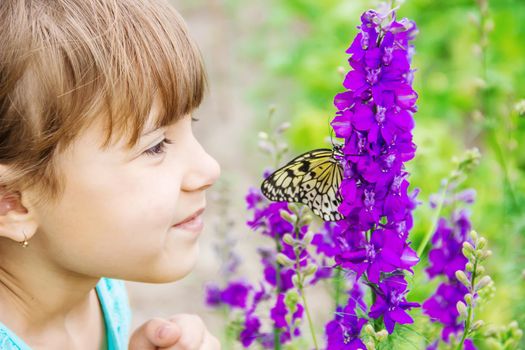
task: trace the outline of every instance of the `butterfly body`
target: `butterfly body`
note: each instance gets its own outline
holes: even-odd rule
[[[318,149],[310,151],[298,156],[266,178],[261,185],[261,192],[270,200],[305,204],[317,215],[326,221],[336,221],[344,218],[338,211],[338,207],[341,201],[339,190],[343,174],[343,170],[339,162],[342,155],[338,146],[333,149]]]

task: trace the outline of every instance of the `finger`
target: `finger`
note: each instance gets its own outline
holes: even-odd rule
[[[205,324],[199,316],[190,314],[181,314],[170,317],[169,320],[176,323],[182,331],[180,338],[173,347],[170,347],[169,350],[198,350],[203,342],[205,337],[206,329]]]
[[[160,318],[153,318],[145,323],[135,330],[130,339],[128,349],[131,350],[155,350],[159,347],[167,347],[176,343],[179,339],[181,335],[181,330],[176,324]]]
[[[218,339],[208,332],[206,332],[204,341],[199,349],[200,350],[221,350],[221,345]]]

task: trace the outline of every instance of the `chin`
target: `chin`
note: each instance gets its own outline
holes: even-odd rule
[[[175,282],[182,279],[191,273],[196,265],[199,254],[199,246],[197,244],[196,248],[191,250],[185,255],[183,259],[174,259],[174,261],[164,262],[156,269],[150,269],[149,273],[147,274],[142,282],[151,283],[168,283]]]

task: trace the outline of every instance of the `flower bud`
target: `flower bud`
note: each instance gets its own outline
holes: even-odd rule
[[[295,244],[295,240],[291,234],[289,233],[285,233],[283,236],[282,240],[289,245],[293,246]]]
[[[487,88],[487,82],[483,79],[479,77],[475,77],[474,79],[473,77],[473,85],[477,88],[482,90],[486,88]],[[478,118],[473,115],[473,119],[476,121],[479,121],[483,119],[483,113],[479,110],[474,110],[473,114],[477,114],[481,117],[479,118]]]
[[[300,281],[299,282],[299,278],[295,273],[292,277],[292,282],[294,286],[298,288],[301,287],[299,283]]]
[[[468,314],[467,307],[462,301],[458,301],[456,305],[457,310],[460,316],[460,317],[464,317],[466,318]]]
[[[301,227],[302,227],[311,223],[313,219],[312,215],[308,214],[304,214],[300,219],[298,225],[296,226]]]
[[[465,267],[468,272],[473,272],[474,268],[473,264],[470,262],[468,262]]]
[[[269,137],[269,136],[266,132],[260,131],[258,134],[259,139],[263,140],[267,140]]]
[[[475,230],[471,230],[469,234],[474,244],[477,244],[478,236],[477,232]]]
[[[487,285],[491,283],[492,279],[491,280],[490,276],[484,276],[482,279],[477,282],[475,287],[475,291],[478,291],[482,289],[487,286]]]
[[[487,242],[485,238],[483,237],[481,237],[478,241],[476,248],[479,249],[483,249],[486,245]]]
[[[492,256],[492,251],[490,250],[487,250],[483,251],[482,257],[481,255],[482,260],[484,260],[491,256]]]
[[[497,326],[492,325],[488,325],[484,333],[484,336],[488,338],[493,337],[497,337],[498,333],[500,332]]]
[[[472,260],[473,252],[472,252],[465,248],[462,248],[462,252],[463,256],[469,260]]]
[[[375,331],[372,325],[371,324],[367,324],[364,329],[366,334],[370,335],[371,336],[375,336]]]
[[[473,253],[475,250],[473,246],[469,242],[465,241],[464,243],[463,241],[463,249],[467,250],[468,252]]]
[[[277,262],[281,265],[286,267],[290,267],[294,266],[295,262],[289,258],[289,257],[282,253],[278,253],[276,257]]]
[[[295,222],[297,217],[293,214],[291,214],[286,210],[282,209],[284,210],[280,210],[280,214],[283,219],[291,223],[293,223]]]
[[[292,315],[291,313],[287,313],[285,316],[285,320],[287,325],[290,325],[292,320],[290,319],[292,319]]]
[[[494,29],[494,21],[492,19],[488,18],[485,22],[485,28],[484,28],[486,33],[489,33],[493,31]]]
[[[259,148],[263,153],[270,154],[272,153],[273,149],[269,143],[261,140],[260,142],[259,140],[258,146]]]
[[[367,350],[375,350],[376,348],[374,342],[375,341],[369,341],[365,343],[365,345],[367,348]]]
[[[285,122],[280,125],[279,126],[277,130],[277,133],[281,134],[291,127],[291,123],[287,122]]]
[[[472,294],[468,293],[464,296],[464,299],[467,305],[472,306],[473,298]]]
[[[520,117],[525,117],[525,99],[524,99],[522,100],[521,100],[515,104],[514,108]]]
[[[472,12],[470,12],[467,14],[467,18],[469,22],[473,25],[478,26],[480,25],[480,21],[478,15]]]
[[[305,276],[309,276],[315,274],[318,268],[318,266],[314,264],[308,264],[306,268],[303,271]]]
[[[481,261],[482,259],[483,261],[484,251],[480,250],[476,250],[474,254],[474,255],[476,259]]]
[[[314,236],[314,233],[310,231],[307,231],[304,236],[303,238],[303,242],[305,245],[309,245],[312,241]]]
[[[380,342],[386,339],[388,335],[388,332],[384,329],[376,333],[376,339]]]
[[[456,278],[468,288],[471,286],[470,282],[467,277],[464,271],[460,270],[457,270],[455,274]]]
[[[482,320],[477,320],[471,327],[471,331],[475,331],[482,327],[484,325],[484,321]]]
[[[476,269],[476,273],[479,275],[481,275],[485,272],[485,268],[483,266],[479,265],[478,265]]]

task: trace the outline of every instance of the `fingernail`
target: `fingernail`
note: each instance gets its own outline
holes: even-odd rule
[[[166,325],[161,327],[159,333],[158,332],[158,337],[161,339],[166,338],[164,337],[168,336],[172,329],[172,326],[170,325]]]

